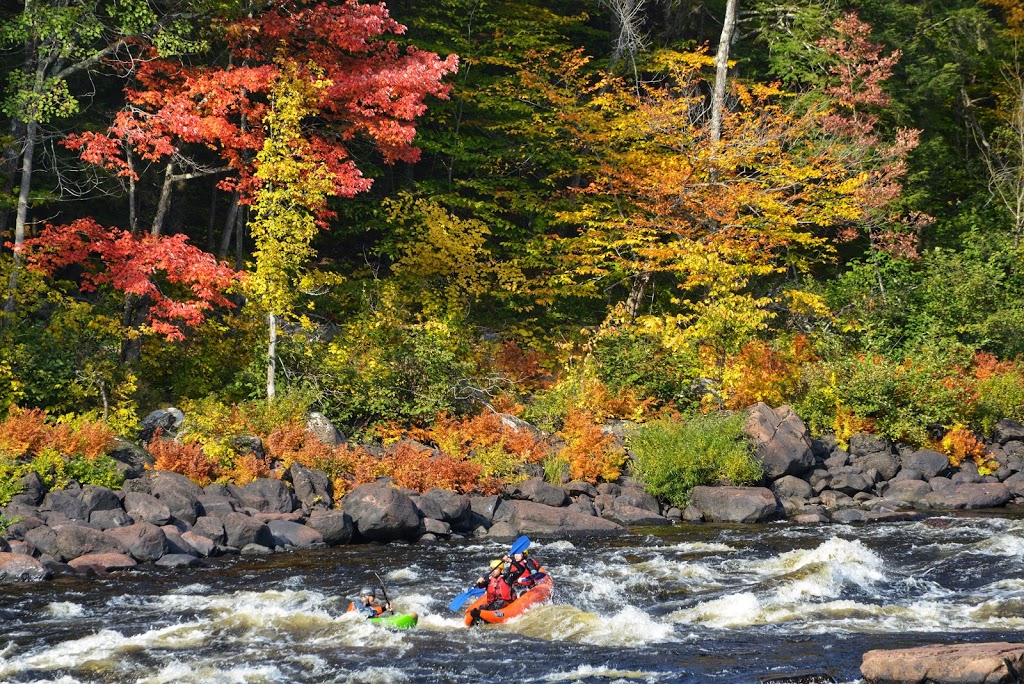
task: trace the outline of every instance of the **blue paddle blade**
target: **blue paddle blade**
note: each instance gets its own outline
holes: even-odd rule
[[[457,611],[469,598],[477,598],[481,596],[485,593],[484,589],[473,587],[453,598],[449,605],[449,609],[452,611]]]
[[[529,538],[524,535],[519,538],[513,543],[509,553],[510,556],[513,556],[524,551],[530,546],[531,542]]]

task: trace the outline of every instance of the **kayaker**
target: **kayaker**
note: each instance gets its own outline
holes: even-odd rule
[[[540,571],[540,566],[538,562],[529,556],[528,551],[514,554],[511,558],[506,556],[506,561],[509,565],[508,575],[513,586],[514,591],[519,594],[533,586],[536,582],[533,578],[533,574]]]
[[[364,614],[367,618],[374,617],[392,616],[392,605],[390,601],[382,606],[376,603],[376,590],[370,586],[365,586],[360,589],[357,601],[351,602],[348,607],[347,612],[357,611]]]
[[[482,577],[478,579],[477,586],[483,589],[486,585],[485,604],[470,611],[474,620],[479,619],[480,610],[494,611],[504,607],[513,599],[512,592],[508,577],[504,572],[505,568],[503,561],[495,559],[489,564],[490,576],[486,579]]]

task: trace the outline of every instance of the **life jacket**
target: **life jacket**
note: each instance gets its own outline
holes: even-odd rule
[[[540,570],[540,565],[532,558],[528,557],[520,561],[512,561],[509,574],[513,582],[516,582],[527,578]]]
[[[384,611],[384,607],[375,605],[366,606],[361,602],[352,602],[348,605],[347,612],[357,611],[365,614],[369,617],[380,616]]]
[[[501,600],[508,601],[512,601],[512,593],[510,585],[504,576],[500,576],[490,578],[486,592],[488,601]]]

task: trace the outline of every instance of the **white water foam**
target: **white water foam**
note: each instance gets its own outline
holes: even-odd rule
[[[198,665],[191,663],[175,662],[164,666],[157,673],[137,679],[137,684],[204,684],[210,682],[229,684],[260,684],[266,682],[278,682],[288,680],[277,667],[272,665],[253,665],[230,667],[225,668],[221,665]]]
[[[51,602],[45,606],[44,611],[47,615],[57,618],[79,617],[85,615],[86,612],[85,607],[80,604],[72,602]]]
[[[397,668],[389,667],[372,667],[349,675],[343,680],[344,684],[400,684],[411,681],[408,675]]]
[[[544,681],[553,682],[568,682],[594,679],[629,680],[638,680],[648,682],[655,682],[665,677],[667,673],[661,673],[633,670],[624,670],[612,668],[606,666],[580,665],[572,671],[552,673],[544,677]]]
[[[568,641],[593,645],[622,647],[639,646],[668,640],[674,631],[674,626],[657,621],[636,607],[628,606],[613,615],[607,616],[586,612],[572,606],[560,605],[544,605],[532,609],[521,616],[498,626],[532,638],[540,638],[555,641]]]

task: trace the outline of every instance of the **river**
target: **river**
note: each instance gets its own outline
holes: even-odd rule
[[[446,604],[508,546],[472,540],[434,545],[371,545],[251,558],[224,558],[200,570],[166,571],[153,567],[103,579],[63,578],[44,583],[0,586],[0,682],[128,682],[154,684],[193,682],[651,682],[753,682],[819,672],[842,682],[857,681],[861,656],[866,650],[958,641],[1020,640],[1024,624],[1024,520],[979,516],[857,526],[684,526],[647,530],[611,540],[538,540],[531,548],[556,580],[555,600],[506,625],[467,629]],[[373,579],[373,571],[381,571],[398,611],[416,610],[422,617],[415,631],[390,631],[342,613],[351,595]]]

